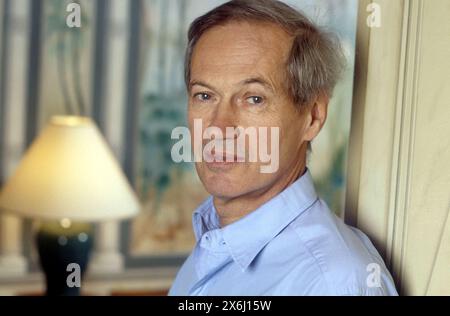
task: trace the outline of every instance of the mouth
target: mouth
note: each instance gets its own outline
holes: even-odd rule
[[[216,152],[208,153],[204,153],[204,158],[205,162],[210,163],[218,163],[225,164],[234,163],[245,162],[245,158],[239,155],[237,155],[233,153],[222,152],[214,151]]]
[[[204,153],[204,161],[206,165],[210,170],[217,171],[226,171],[235,167],[240,163],[245,162],[245,158],[235,154],[223,152],[214,152],[212,153]]]

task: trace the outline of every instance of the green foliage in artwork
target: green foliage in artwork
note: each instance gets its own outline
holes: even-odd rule
[[[144,99],[140,116],[140,139],[141,143],[140,150],[140,174],[143,174],[141,186],[143,195],[152,187],[157,190],[156,198],[160,198],[162,192],[168,188],[172,183],[172,179],[171,174],[174,168],[189,168],[190,164],[175,164],[171,157],[171,151],[173,144],[177,141],[171,139],[171,135],[173,128],[180,126],[184,126],[186,121],[186,97],[184,92],[168,95],[160,95],[150,94],[146,95]]]
[[[315,184],[317,191],[320,192],[320,195],[332,209],[332,210],[338,214],[343,210],[339,209],[343,206],[342,203],[343,198],[342,194],[345,187],[345,173],[346,165],[345,167],[347,152],[347,144],[346,142],[336,148],[330,159],[330,163],[327,171],[324,176],[319,179],[316,179]]]

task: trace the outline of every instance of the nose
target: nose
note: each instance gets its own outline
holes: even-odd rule
[[[220,129],[225,136],[226,134],[226,128],[229,127],[236,128],[238,125],[238,113],[236,113],[236,109],[232,106],[232,102],[220,102],[217,106],[213,112],[209,127],[216,127]]]

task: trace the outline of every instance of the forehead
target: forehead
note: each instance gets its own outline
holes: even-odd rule
[[[197,43],[194,49],[191,62],[191,79],[218,80],[222,80],[231,82],[246,79],[246,77],[258,75],[269,79],[276,80],[277,75],[283,73],[286,60],[289,53],[292,42],[291,37],[280,27],[271,23],[234,21],[223,25],[214,27],[203,34]]]

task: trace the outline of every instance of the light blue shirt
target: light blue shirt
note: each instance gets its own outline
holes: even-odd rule
[[[168,295],[212,295],[223,296],[296,295],[397,295],[394,283],[382,259],[366,235],[359,230],[347,225],[333,213],[329,209],[323,200],[319,199],[315,191],[311,176],[308,169],[305,174],[285,190],[257,209],[234,223],[221,228],[212,197],[208,198],[193,214],[193,227],[197,242],[194,249],[179,271]]]

